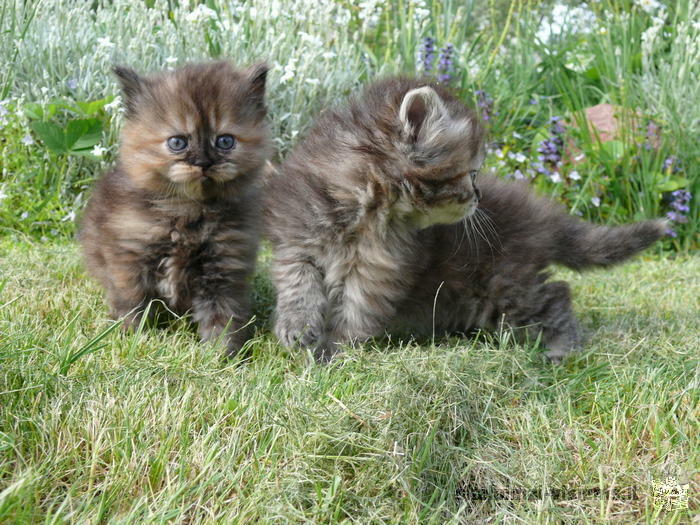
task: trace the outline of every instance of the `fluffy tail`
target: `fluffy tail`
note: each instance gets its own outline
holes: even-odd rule
[[[615,227],[596,226],[589,223],[569,217],[562,226],[556,247],[555,261],[573,269],[579,270],[594,266],[610,266],[624,261],[649,246],[664,235],[667,223],[663,220],[651,220]]]

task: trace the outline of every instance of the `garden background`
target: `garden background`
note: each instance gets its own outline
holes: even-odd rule
[[[169,0],[4,0],[0,8],[0,522],[281,521],[321,523],[511,521],[516,522],[689,522],[698,510],[698,424],[700,276],[697,196],[700,189],[700,5],[692,0],[478,1],[279,0],[180,2]],[[220,363],[221,347],[200,344],[183,319],[166,330],[143,330],[124,336],[107,316],[99,288],[84,275],[74,238],[76,223],[95,177],[114,163],[122,118],[121,99],[110,67],[122,63],[147,73],[206,58],[230,58],[239,65],[265,59],[270,65],[267,99],[279,160],[297,143],[321,108],[341,100],[373,79],[391,73],[424,74],[453,87],[464,101],[478,109],[490,129],[487,166],[506,178],[527,179],[536,191],[563,202],[571,212],[594,222],[612,224],[663,216],[670,220],[667,238],[626,267],[580,275],[557,269],[574,287],[575,305],[590,338],[585,350],[559,367],[544,365],[535,346],[514,343],[507,331],[475,340],[379,341],[349,350],[343,359],[326,366],[308,365],[306,356],[281,349],[266,329],[273,298],[266,271],[269,253],[263,250],[256,286],[258,330],[248,363]]]

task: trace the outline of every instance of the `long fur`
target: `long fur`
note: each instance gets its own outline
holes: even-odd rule
[[[98,180],[83,216],[80,235],[87,269],[105,288],[112,316],[123,319],[126,329],[138,323],[150,300],[159,299],[177,314],[190,313],[203,340],[217,339],[228,326],[225,336],[229,354],[235,353],[248,337],[246,326],[250,319],[250,278],[254,267],[259,237],[260,174],[266,163],[270,150],[263,98],[266,66],[259,65],[240,71],[223,61],[187,66],[176,71],[143,78],[128,68],[115,68],[123,88],[127,117],[122,133],[120,155],[116,167]],[[229,152],[218,151],[213,146],[216,136],[226,133],[236,136],[236,147]],[[169,152],[166,142],[172,135],[189,137],[189,147],[181,153]]]
[[[266,183],[266,231],[274,250],[273,279],[278,294],[274,330],[283,344],[313,347],[319,359],[329,359],[337,350],[337,345],[387,333],[417,335],[499,327],[503,322],[541,336],[555,362],[582,342],[572,309],[569,288],[565,282],[548,282],[547,266],[558,263],[577,269],[619,263],[654,242],[664,232],[661,222],[651,221],[615,228],[595,226],[570,216],[559,206],[535,195],[525,186],[480,173],[474,186],[462,174],[479,169],[483,159],[483,130],[476,115],[440,86],[416,79],[396,77],[380,81],[343,106],[327,110],[276,173]]]

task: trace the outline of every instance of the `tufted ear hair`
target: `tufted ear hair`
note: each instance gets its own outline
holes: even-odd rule
[[[124,105],[127,112],[127,116],[131,116],[135,111],[136,101],[139,95],[143,92],[145,80],[132,69],[124,66],[115,66],[112,71],[118,79],[121,86],[124,97]]]
[[[266,84],[266,79],[269,68],[266,63],[261,62],[252,65],[245,70],[245,74],[248,84],[248,90],[251,102],[260,110],[264,113],[265,109],[264,99]]]
[[[407,91],[402,101],[399,112],[399,118],[403,126],[405,136],[414,142],[429,142],[444,129],[449,126],[451,118],[445,106],[437,92],[429,86],[425,86]]]

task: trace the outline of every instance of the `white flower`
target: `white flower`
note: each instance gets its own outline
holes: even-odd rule
[[[506,155],[505,154],[503,150],[499,148],[500,149],[495,150],[496,155],[498,158],[502,158]]]
[[[580,180],[581,178],[580,174],[575,170],[573,171],[571,171],[568,175],[569,178],[573,180]]]
[[[420,22],[424,20],[429,17],[430,13],[430,10],[422,8],[415,8],[414,13],[414,19],[418,22]]]
[[[0,201],[1,201],[8,197],[8,195],[5,191],[4,186],[0,187]]]
[[[522,137],[523,136],[516,131],[514,131],[513,130],[512,135],[514,138],[521,139]]]
[[[582,72],[586,71],[591,63],[595,58],[593,54],[586,54],[575,52],[567,52],[565,56],[568,62],[565,65],[565,67],[573,71],[578,72]]]
[[[178,58],[173,56],[169,56],[165,58],[165,63],[168,65],[172,65],[178,62]]]
[[[97,37],[97,42],[100,47],[107,48],[111,48],[115,46],[115,44],[107,37],[99,37],[98,39]]]
[[[301,41],[305,43],[309,43],[313,46],[318,47],[323,47],[323,41],[317,36],[313,36],[305,32],[301,31],[297,33],[301,36]]]
[[[591,202],[595,207],[599,207],[601,203],[601,201],[599,197],[596,196],[591,198]]]
[[[195,23],[204,22],[217,18],[217,12],[203,4],[199,4],[196,8],[185,16],[185,19],[189,22]]]
[[[75,211],[70,211],[69,213],[64,216],[61,220],[62,220],[62,222],[74,221],[76,216],[76,215]]]
[[[574,161],[579,162],[585,158],[585,154],[583,153],[580,154],[574,157]]]
[[[320,80],[315,78],[308,78],[304,80],[307,84],[314,85],[318,85],[320,82]]]
[[[95,145],[91,151],[91,154],[97,157],[102,157],[103,155],[107,150],[107,149],[98,144],[99,145]]]
[[[22,144],[26,145],[27,146],[33,145],[35,143],[31,135],[27,134],[21,139]]]
[[[327,51],[323,53],[322,56],[325,59],[331,59],[336,57],[337,55],[335,52],[331,51]]]
[[[121,109],[122,105],[122,100],[120,96],[116,96],[113,101],[105,105],[104,108],[106,111],[111,112],[117,111]]]
[[[554,171],[550,177],[550,180],[555,183],[559,183],[562,182],[562,179],[559,173]]]
[[[381,6],[382,2],[378,0],[362,0],[358,5],[359,11],[358,16],[363,23],[368,27],[373,27],[378,24],[381,12]]]
[[[25,211],[20,215],[20,219],[23,220],[27,219],[29,217],[29,213]]]
[[[420,24],[423,21],[428,18],[431,12],[426,4],[425,0],[413,0],[408,4],[414,7],[414,20]]]
[[[296,75],[296,66],[297,58],[290,58],[288,63],[284,65],[283,73],[280,79],[280,84],[285,84],[292,80]]]
[[[657,0],[636,0],[636,4],[643,10],[648,13],[653,13],[660,8],[664,6]]]
[[[513,156],[514,160],[519,163],[522,163],[526,161],[527,159],[526,155],[520,152],[519,152]]]
[[[571,7],[557,3],[552,10],[550,15],[543,21],[535,36],[542,42],[549,42],[553,36],[565,35],[571,33],[575,34],[580,33],[585,34],[590,33],[592,28],[597,26],[597,19],[595,13],[586,7]]]

